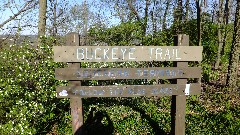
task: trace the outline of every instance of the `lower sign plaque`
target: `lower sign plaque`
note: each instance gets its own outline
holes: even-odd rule
[[[186,85],[182,84],[183,85],[175,84],[163,84],[161,85],[137,85],[133,86],[129,85],[121,86],[74,86],[65,86],[57,87],[57,97],[61,98],[78,97],[128,97],[147,96],[151,96],[172,95],[185,95],[185,91]],[[200,84],[196,83],[192,83],[194,84],[190,84],[190,89],[188,94],[193,95],[200,94],[201,88]],[[63,95],[63,90],[66,93],[67,90],[67,95]]]
[[[55,71],[56,79],[61,80],[105,80],[124,79],[167,79],[188,78],[200,78],[201,76],[201,68],[199,67],[189,67],[185,68],[171,67],[154,67],[150,68],[124,68],[126,69],[120,68],[66,68],[57,68]]]

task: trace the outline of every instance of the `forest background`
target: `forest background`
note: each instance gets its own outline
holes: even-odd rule
[[[240,1],[228,0],[98,0],[85,1],[55,0],[0,0],[0,34],[0,129],[0,134],[72,134],[70,106],[69,99],[57,99],[55,95],[56,86],[65,85],[69,82],[55,80],[54,69],[58,67],[66,67],[66,64],[53,62],[52,45],[65,45],[65,35],[70,32],[79,32],[81,45],[145,45],[168,46],[173,44],[173,36],[179,34],[189,34],[191,46],[203,46],[203,61],[199,63],[195,62],[189,63],[189,66],[202,66],[202,91],[200,95],[187,96],[186,121],[186,134],[240,134],[240,101],[239,97],[240,89],[239,64],[240,42]],[[88,134],[93,134],[92,131],[102,134],[170,134],[171,124],[171,97],[166,97],[110,98],[83,98],[84,117]],[[174,63],[168,62],[153,62],[149,63],[129,62],[124,62],[120,64],[109,63],[99,64],[82,63],[82,67],[145,67],[154,66],[169,67]],[[152,84],[155,80],[140,80],[125,82],[112,80],[103,82],[91,81],[82,81],[85,85],[127,84]],[[168,80],[155,81],[161,83],[169,83]]]

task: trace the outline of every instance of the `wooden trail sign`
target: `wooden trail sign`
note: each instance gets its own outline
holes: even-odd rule
[[[201,61],[202,59],[202,53],[203,47],[201,46],[55,46],[53,47],[54,53],[54,61],[57,62],[114,62],[135,61]]]
[[[55,73],[56,79],[61,80],[69,80],[69,86],[60,86],[56,88],[57,96],[59,98],[70,98],[70,102],[73,128],[73,134],[83,135],[84,131],[82,127],[83,123],[83,111],[81,98],[90,97],[128,97],[153,96],[172,95],[171,116],[171,134],[180,135],[185,135],[185,129],[186,99],[186,95],[193,95],[200,94],[201,90],[201,86],[200,81],[196,83],[188,84],[188,78],[201,78],[201,67],[188,67],[188,61],[201,61],[203,48],[202,46],[189,46],[189,36],[185,35],[179,35],[174,37],[174,46],[80,46],[78,33],[70,33],[67,38],[67,46],[53,46],[54,54],[54,62],[69,62],[69,68],[56,68]],[[129,61],[174,61],[174,67],[162,67],[140,68],[80,68],[80,62],[127,62]],[[115,80],[118,79],[174,79],[172,84],[142,85],[126,85],[90,86],[81,86],[80,80]]]
[[[197,84],[185,84],[180,85],[176,84],[171,84],[151,85],[127,85],[119,86],[115,85],[111,86],[65,86],[57,87],[57,97],[61,98],[82,97],[131,97],[148,96],[152,96],[173,95],[193,95],[200,94],[201,90],[201,87],[199,83],[195,83]],[[189,92],[190,88],[192,90]]]
[[[185,68],[169,67],[156,67],[152,68],[59,68],[55,69],[55,73],[56,79],[61,80],[105,80],[126,79],[168,79],[187,78],[199,78],[200,75],[201,77],[201,68],[199,67],[189,67]]]

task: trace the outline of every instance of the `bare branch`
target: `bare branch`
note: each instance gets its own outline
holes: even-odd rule
[[[141,22],[141,19],[135,8],[133,6],[131,2],[132,1],[127,0],[128,4],[128,5],[130,9],[136,17],[139,22]]]
[[[26,2],[22,9],[17,12],[17,13],[12,16],[10,16],[10,18],[4,21],[4,22],[0,24],[0,28],[2,28],[4,25],[13,20],[22,13],[30,9],[36,5],[37,3],[32,4],[34,5],[28,6],[35,0],[31,0],[31,1]]]

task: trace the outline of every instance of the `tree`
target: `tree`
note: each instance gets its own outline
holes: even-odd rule
[[[165,30],[166,28],[166,20],[169,8],[171,0],[167,0],[166,2],[166,6],[163,17],[162,30]]]
[[[228,71],[227,80],[227,84],[230,88],[231,90],[236,91],[237,91],[238,87],[237,82],[239,78],[237,77],[238,73],[239,56],[240,50],[240,1],[238,0],[237,3],[236,11],[235,15],[234,28],[233,40],[231,50],[229,62]]]
[[[85,35],[87,32],[87,31],[91,24],[93,24],[94,20],[94,14],[90,9],[90,7],[91,5],[85,1],[80,4],[76,4],[71,7],[70,6],[70,11],[66,14],[65,15],[66,17],[65,24],[63,24],[63,29],[65,30],[65,34],[66,33],[74,31],[78,32],[81,36]]]
[[[217,1],[215,1],[212,3],[212,7],[210,8],[212,8],[211,15],[211,22],[213,23],[217,22],[215,21],[216,19],[217,6],[217,4],[218,6]]]
[[[189,15],[189,1],[191,0],[186,0],[185,5],[186,12],[185,13],[185,17],[184,21],[187,22],[189,18],[188,19]]]
[[[61,9],[61,11],[58,16],[57,14],[57,10],[58,0],[50,0],[49,3],[50,1],[50,6],[49,6],[51,14],[52,14],[52,17],[50,16],[47,17],[50,19],[52,27],[51,25],[50,30],[50,34],[54,37],[56,37],[58,31],[57,30],[57,19],[60,15],[61,17],[62,11]]]
[[[14,15],[9,17],[8,19],[4,21],[0,24],[0,28],[1,28],[8,23],[16,18],[20,15],[27,11],[28,10],[32,9],[36,4],[37,3],[33,0],[32,0],[25,2],[25,3],[21,9],[17,11],[19,12],[15,13],[14,14]]]
[[[224,13],[224,18],[225,30],[223,40],[223,46],[220,53],[222,54],[220,55],[224,55],[224,51],[226,43],[227,36],[228,32],[228,30],[226,26],[228,25],[229,21],[229,17],[230,13],[229,15],[230,10],[230,6],[231,0],[226,0],[225,4]]]
[[[173,26],[174,26],[173,28],[174,34],[180,34],[182,32],[182,28],[183,14],[182,0],[178,0],[177,2],[177,6],[174,10],[174,19]]]
[[[33,29],[36,25],[33,23],[35,22],[34,17],[32,17],[35,13],[35,8],[37,7],[38,3],[36,0],[22,1],[7,0],[9,1],[4,0],[0,0],[0,14],[1,12],[0,19],[0,31],[2,35],[9,35],[5,40],[6,42],[9,38],[9,37],[13,38],[14,42],[15,42],[18,40],[19,36],[22,31],[27,30],[31,33]],[[13,37],[10,36],[13,35],[17,35]]]
[[[90,32],[90,36],[95,37],[96,40],[102,42],[106,43],[109,45],[118,45],[135,44],[140,44],[139,42],[142,37],[142,32],[138,30],[142,29],[141,28],[141,24],[139,24],[139,22],[132,23],[134,22],[128,22],[124,23],[121,23],[120,25],[112,27],[113,28],[104,29],[106,28],[91,28],[89,34]],[[136,43],[137,42],[139,43]]]
[[[221,59],[221,51],[223,47],[223,31],[222,31],[224,26],[223,25],[223,14],[224,16],[223,11],[223,0],[219,0],[219,6],[218,21],[218,50],[216,62],[215,67],[216,70],[217,68],[218,70]]]
[[[200,0],[195,0],[196,4],[197,12],[197,31],[198,29],[197,36],[198,46],[201,46],[201,30],[202,32],[201,27],[201,21],[202,23],[201,18],[201,4]]]
[[[61,0],[63,1],[55,0],[49,0],[48,8],[49,10],[47,12],[47,17],[48,21],[47,28],[49,34],[55,37],[58,35],[64,35],[68,32],[65,31],[66,28],[65,27],[69,25],[68,20],[67,22],[69,15],[68,17],[69,11],[70,8],[71,10],[71,5],[70,5],[68,0]]]
[[[39,0],[39,15],[38,30],[38,35],[39,37],[45,35],[46,29],[46,19],[47,5],[47,0]]]
[[[133,14],[134,14],[138,22],[141,23],[142,27],[142,36],[145,36],[146,34],[147,29],[148,15],[148,10],[150,3],[150,1],[149,0],[145,0],[145,4],[144,13],[143,19],[142,19],[134,6],[133,7],[132,1],[126,1],[128,2],[128,6]]]

